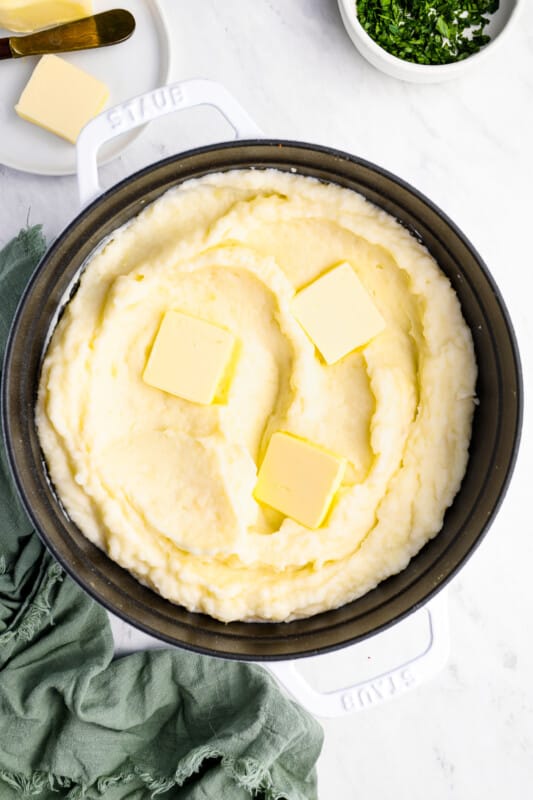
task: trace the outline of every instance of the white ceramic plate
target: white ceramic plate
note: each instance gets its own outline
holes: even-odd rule
[[[170,46],[163,13],[156,0],[94,0],[94,13],[117,7],[127,8],[135,15],[136,30],[129,40],[121,44],[95,50],[64,54],[65,58],[105,82],[110,88],[109,102],[111,106],[165,84],[170,70]],[[73,174],[76,170],[74,145],[18,117],[14,107],[37,62],[39,57],[0,61],[0,163],[25,172],[50,175]],[[98,160],[101,165],[116,157],[138,137],[143,128],[139,128],[110,142],[101,149]],[[12,35],[8,31],[0,31],[0,36]]]

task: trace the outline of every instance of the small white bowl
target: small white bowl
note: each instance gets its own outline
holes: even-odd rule
[[[418,83],[438,83],[455,78],[481,62],[505,40],[516,23],[519,10],[524,4],[524,0],[500,0],[500,8],[493,16],[485,30],[492,40],[477,53],[463,60],[444,65],[426,65],[409,62],[399,58],[387,52],[370,37],[359,22],[356,9],[356,0],[337,0],[344,25],[352,41],[362,56],[376,68],[393,77],[406,81]]]

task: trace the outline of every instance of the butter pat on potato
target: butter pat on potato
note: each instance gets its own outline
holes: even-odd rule
[[[347,262],[327,272],[297,294],[292,305],[293,312],[300,323],[328,365],[335,363],[352,351],[366,344],[385,328],[385,323],[382,316],[352,268]]]
[[[164,316],[155,340],[143,376],[143,381],[151,386],[189,401],[207,405],[213,402],[229,365],[235,346],[235,337],[228,331],[209,322],[175,311],[168,311]]]
[[[326,517],[343,477],[347,461],[316,445],[283,432],[277,432],[272,437],[258,475],[258,479],[254,494],[256,499],[272,507],[309,528],[318,528]]]

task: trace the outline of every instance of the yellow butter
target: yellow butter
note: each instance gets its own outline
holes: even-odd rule
[[[232,333],[209,322],[175,311],[169,311],[165,314],[152,348],[142,379],[151,386],[190,401],[207,405],[213,402],[230,363],[236,342]]]
[[[311,443],[282,432],[276,432],[271,438],[259,473],[254,495],[257,500],[274,508],[285,515],[310,528],[318,528],[324,520],[342,480],[346,465],[346,459],[341,458]]]
[[[0,27],[17,32],[30,32],[46,27],[88,16],[93,13],[92,0],[0,0]]]
[[[385,322],[382,316],[352,268],[349,264],[345,263],[328,272],[297,293],[293,301],[292,308],[293,313],[327,363],[333,364],[355,349],[364,345],[384,329]]]
[[[26,120],[46,129],[75,144],[81,130],[87,122],[101,111],[109,97],[109,90],[105,84],[67,61],[55,55],[44,55],[38,63],[15,108],[17,114]]]

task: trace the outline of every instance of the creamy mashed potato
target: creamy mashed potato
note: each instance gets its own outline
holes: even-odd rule
[[[453,289],[428,252],[393,218],[353,192],[289,173],[245,170],[205,176],[169,191],[113,236],[92,258],[52,337],[44,363],[36,412],[39,434],[52,480],[65,508],[86,536],[144,583],[172,601],[223,620],[287,620],[334,608],[364,594],[389,575],[399,572],[442,525],[444,513],[458,490],[467,462],[476,372],[472,341]],[[227,328],[238,337],[239,351],[225,403],[200,406],[145,385],[141,377],[163,313],[172,308]],[[257,471],[272,432],[287,431],[346,457],[349,463],[340,489],[323,526],[313,531],[253,500]],[[351,264],[386,321],[386,329],[364,348],[327,367],[290,311],[294,292],[344,260]]]

